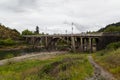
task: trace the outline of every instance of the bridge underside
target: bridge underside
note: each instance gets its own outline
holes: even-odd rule
[[[45,49],[50,51],[51,50],[69,50],[75,52],[92,52],[100,49],[98,45],[99,45],[99,38],[96,37],[92,38],[94,37],[87,38],[89,37],[75,37],[71,36],[73,37],[44,37],[40,38],[36,37],[27,37],[26,40],[27,43],[33,45],[33,47],[40,46],[45,48]]]
[[[52,50],[69,50],[75,52],[91,52],[100,50],[105,48],[106,46],[107,45],[112,42],[115,42],[120,41],[120,36],[113,36],[115,35],[107,36],[103,36],[105,35],[99,36],[76,36],[70,35],[72,36],[28,36],[30,37],[26,36],[24,37],[26,40],[26,42],[32,45],[33,45],[33,47],[41,46],[42,47],[47,50],[51,51]]]

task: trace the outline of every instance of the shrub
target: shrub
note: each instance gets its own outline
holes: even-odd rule
[[[120,40],[119,42],[109,43],[111,44],[107,45],[107,49],[115,49],[115,50],[119,48],[120,48]]]
[[[5,58],[10,58],[14,57],[14,55],[10,53],[6,55]]]
[[[0,45],[4,45],[4,41],[2,40],[0,40]]]
[[[33,32],[28,30],[27,28],[26,30],[22,31],[22,35],[33,35],[34,33]]]
[[[0,45],[5,45],[6,46],[11,45],[15,45],[17,43],[15,41],[10,38],[4,40],[0,40]]]
[[[5,45],[14,45],[16,42],[9,38],[5,40],[4,41]]]

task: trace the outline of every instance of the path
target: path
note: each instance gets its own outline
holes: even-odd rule
[[[91,78],[86,80],[118,80],[114,78],[111,74],[106,71],[93,60],[92,56],[88,56],[88,58],[89,62],[93,65],[94,69],[94,76]]]

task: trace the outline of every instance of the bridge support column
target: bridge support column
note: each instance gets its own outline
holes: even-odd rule
[[[75,39],[72,35],[71,39],[71,43],[72,51],[75,52],[76,51],[75,46]]]
[[[83,38],[79,38],[81,39],[80,42],[81,50],[79,51],[83,52],[84,50],[84,39]]]
[[[98,51],[100,46],[99,43],[99,39],[97,38],[95,39],[96,45],[96,51]]]
[[[92,44],[93,39],[91,38],[89,38],[89,52],[92,53],[93,51],[93,42]]]
[[[27,43],[27,44],[31,44],[30,41],[30,39],[26,37],[25,40]]]
[[[33,45],[33,49],[35,46],[35,38],[33,36],[31,39],[31,44]]]
[[[34,36],[33,41],[33,48],[38,48],[36,47],[41,45],[40,44],[41,39],[39,38],[35,38]]]
[[[33,46],[34,42],[34,37],[32,37],[31,39],[31,43]]]
[[[69,37],[66,37],[67,43],[68,45],[69,41]]]
[[[28,44],[28,38],[26,36],[25,40]]]
[[[49,38],[45,37],[45,47],[47,50],[48,43],[48,39]]]
[[[89,50],[89,38],[86,38],[85,47],[85,51],[88,52]]]
[[[80,46],[80,39],[81,38],[77,37],[75,43],[76,47],[76,51],[79,52],[80,52],[81,47]]]

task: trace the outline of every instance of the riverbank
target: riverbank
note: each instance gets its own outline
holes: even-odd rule
[[[1,48],[0,49],[0,60],[14,57],[23,55],[27,54],[31,54],[33,52],[42,52],[46,51],[46,50],[40,47],[33,48],[33,46],[29,45],[30,46],[26,45],[23,45],[19,46],[11,46],[13,47],[9,46]]]
[[[41,52],[37,53],[39,52],[34,52],[30,54],[26,54],[22,56],[15,57],[8,59],[0,60],[0,66],[1,66],[8,63],[13,62],[19,62],[24,60],[33,59],[38,59],[43,60],[49,58],[48,56],[51,56],[52,59],[52,56],[60,54],[63,54],[68,53],[63,51],[62,53],[62,51],[60,52],[56,51],[54,52]]]
[[[19,45],[7,46],[2,46],[0,47],[0,51],[4,51],[17,50],[29,48],[32,48],[34,46],[30,45],[27,45],[23,44],[25,45],[21,44],[23,45]]]

